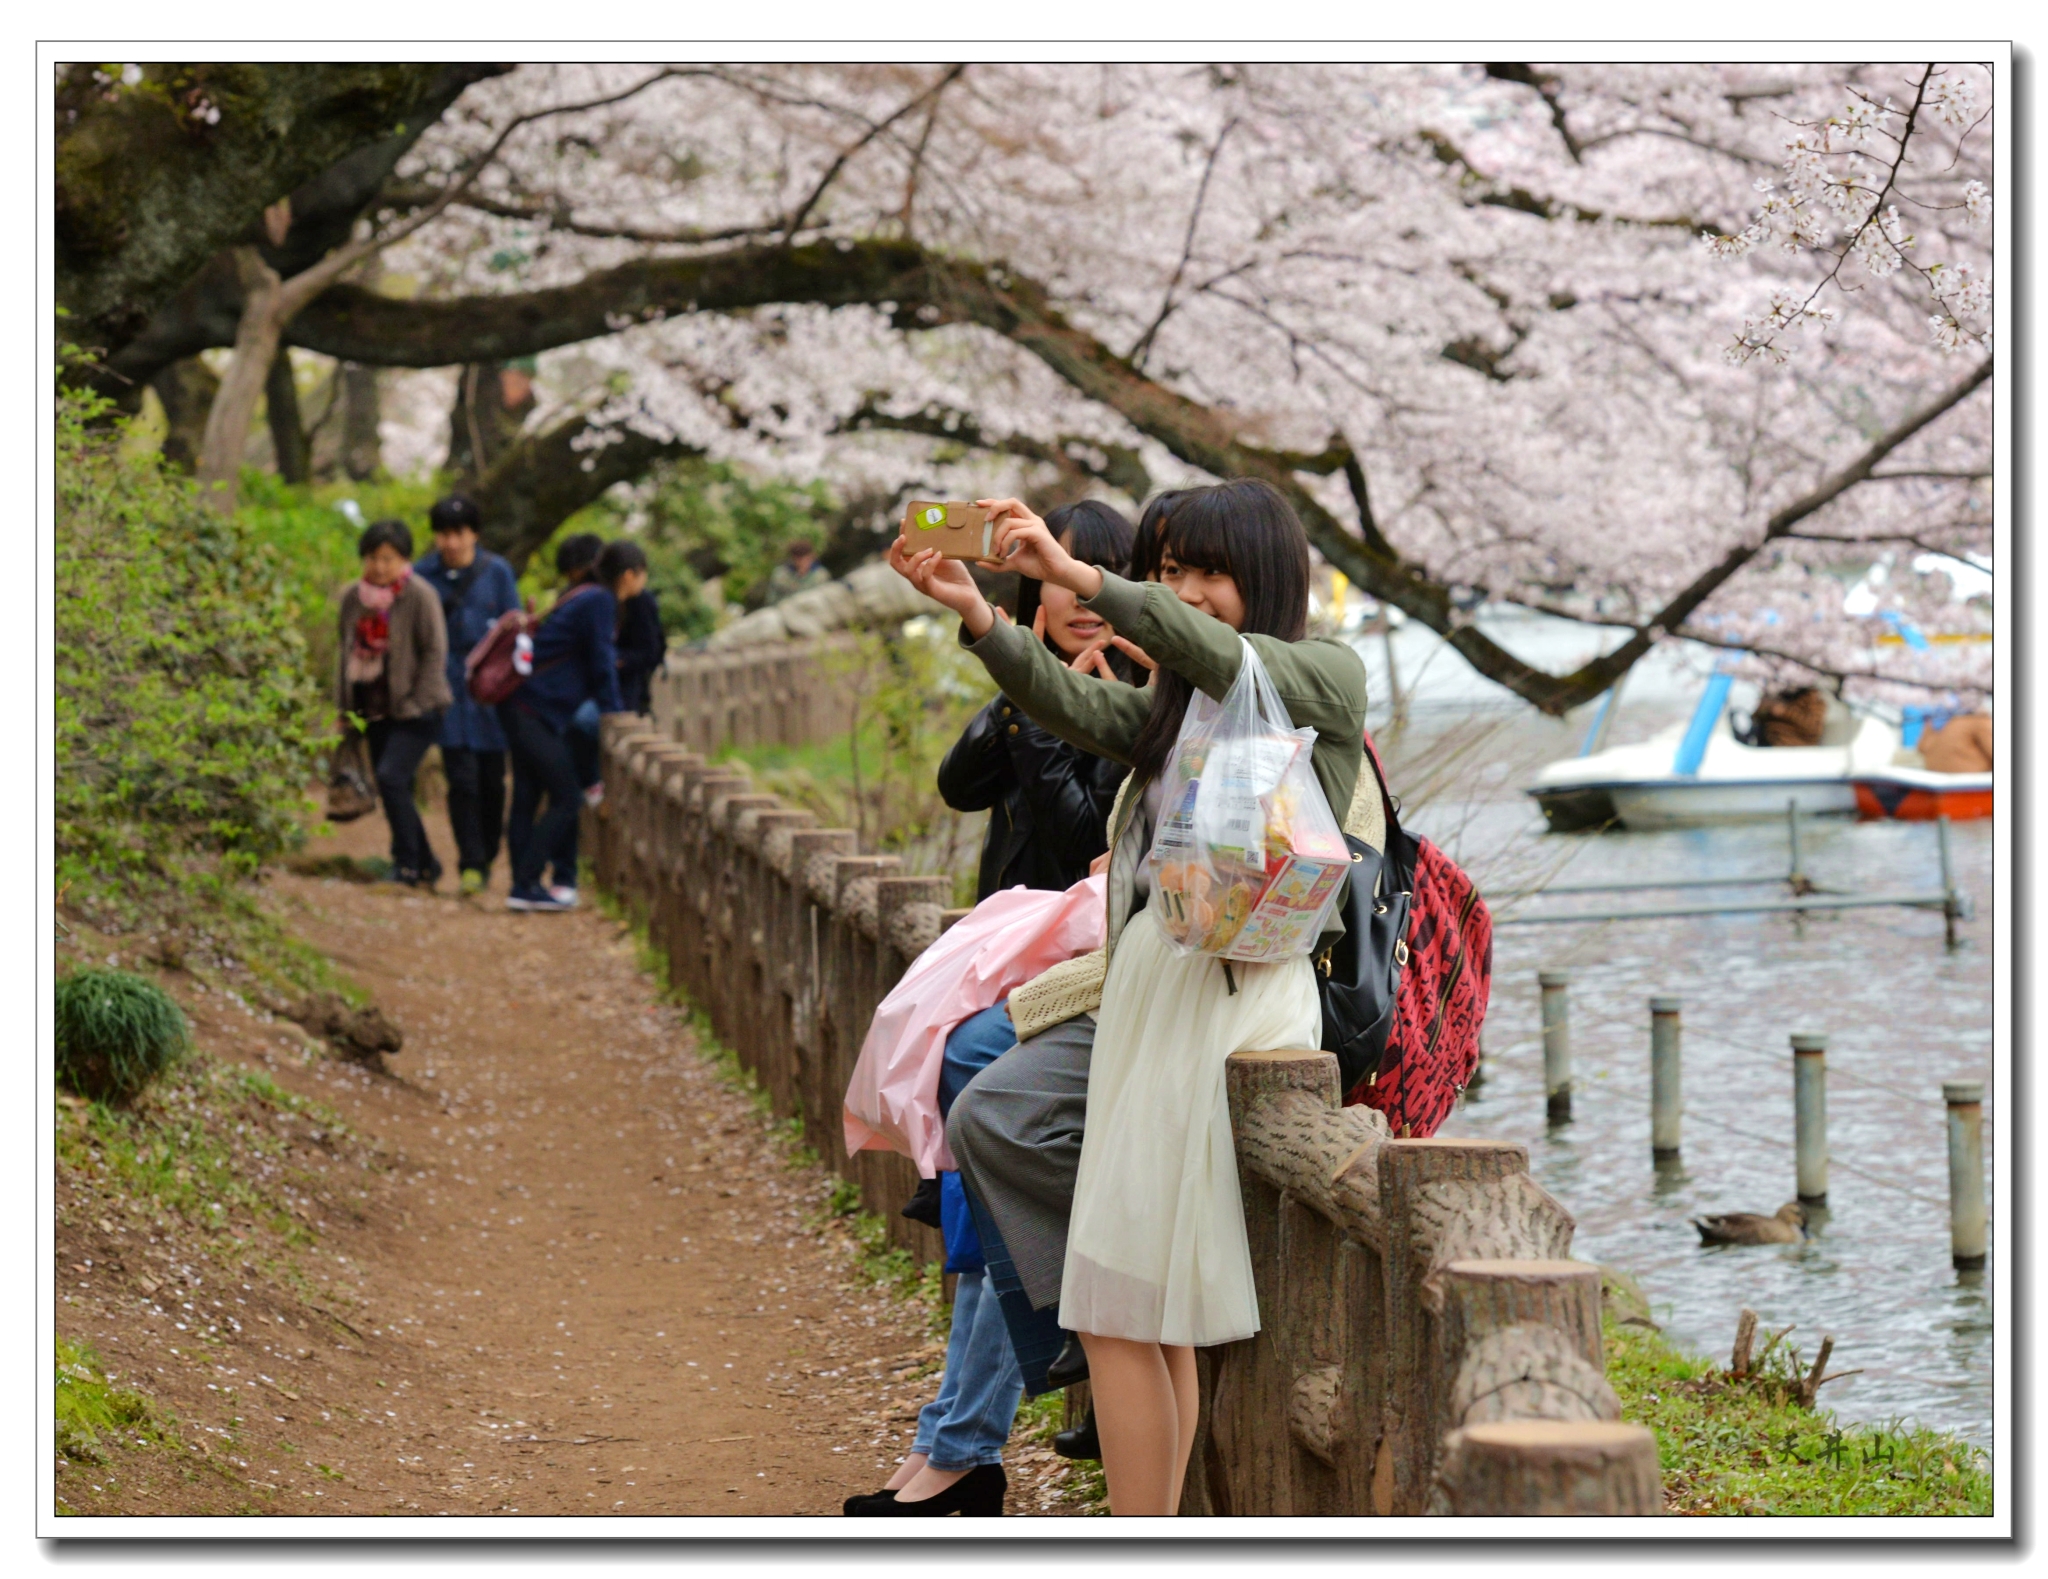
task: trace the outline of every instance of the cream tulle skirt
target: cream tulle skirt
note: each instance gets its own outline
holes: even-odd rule
[[[1318,1047],[1322,1027],[1312,968],[1307,958],[1267,964],[1231,962],[1239,990],[1232,994],[1218,958],[1174,954],[1148,908],[1133,918],[1118,941],[1104,988],[1089,1074],[1086,1120],[1062,1285],[1059,1324],[1071,1331],[1180,1345],[1212,1345],[1250,1337],[1260,1326],[1226,1097],[1225,1061],[1234,1051]]]

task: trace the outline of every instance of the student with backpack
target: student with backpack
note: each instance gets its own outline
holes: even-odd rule
[[[557,547],[556,568],[568,584],[549,613],[531,633],[530,670],[498,710],[513,760],[513,797],[507,833],[512,865],[512,890],[506,908],[530,913],[572,910],[577,902],[578,833],[584,790],[569,739],[578,710],[591,703],[600,714],[621,711],[614,639],[617,603],[594,574],[603,544],[594,534],[576,534]]]
[[[400,520],[380,520],[363,529],[357,546],[363,575],[342,594],[335,696],[344,733],[351,715],[363,721],[378,791],[391,831],[391,860],[395,881],[431,890],[444,870],[434,855],[414,801],[414,783],[421,760],[437,738],[441,717],[451,700],[447,663],[447,637],[440,601],[413,572],[411,532]]]
[[[448,634],[447,674],[453,701],[442,717],[438,738],[447,785],[448,812],[457,845],[461,892],[465,897],[483,891],[503,836],[507,742],[496,709],[475,701],[465,685],[465,659],[502,615],[521,606],[516,576],[504,558],[480,546],[481,513],[474,500],[456,493],[436,502],[428,513],[436,547],[419,561],[415,573],[439,595]]]
[[[1104,685],[1075,674],[994,615],[963,565],[897,540],[889,560],[924,592],[962,615],[962,638],[1019,707],[1077,745],[1133,766],[1110,820],[1108,950],[1061,1292],[1060,1325],[1081,1333],[1093,1385],[1112,1510],[1120,1514],[1173,1514],[1199,1417],[1193,1348],[1251,1337],[1259,1325],[1224,1087],[1224,1059],[1245,1048],[1319,1045],[1321,1015],[1314,972],[1307,955],[1255,964],[1175,951],[1157,914],[1146,861],[1181,723],[1196,688],[1220,702],[1254,650],[1295,727],[1313,728],[1312,776],[1330,807],[1349,808],[1361,768],[1366,689],[1362,660],[1342,642],[1306,639],[1310,551],[1298,518],[1270,484],[1245,479],[1188,491],[1168,516],[1160,549],[1160,584],[1140,586],[1071,558],[1032,512],[1014,499],[980,501],[996,517],[996,543],[1007,568],[1068,588],[1160,665],[1150,691]]]

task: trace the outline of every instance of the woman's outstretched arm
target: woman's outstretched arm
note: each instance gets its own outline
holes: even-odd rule
[[[942,559],[934,549],[911,553],[901,537],[888,550],[889,563],[928,596],[961,616],[963,642],[984,664],[1001,689],[1024,712],[1060,738],[1090,753],[1129,765],[1131,749],[1152,703],[1148,691],[1078,673],[1059,661],[1036,636],[996,617],[962,561]]]

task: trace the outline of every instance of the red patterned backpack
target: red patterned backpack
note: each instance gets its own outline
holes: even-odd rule
[[[1385,1114],[1394,1135],[1405,1138],[1429,1137],[1444,1123],[1478,1063],[1480,1031],[1488,1004],[1492,959],[1491,916],[1470,877],[1428,839],[1402,830],[1376,747],[1368,734],[1364,746],[1379,784],[1386,815],[1387,867],[1403,878],[1408,900],[1404,945],[1393,952],[1398,972],[1393,1010],[1376,1066],[1360,1070],[1344,1094],[1345,1103],[1367,1105]]]

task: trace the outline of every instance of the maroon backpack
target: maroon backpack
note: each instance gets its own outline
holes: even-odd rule
[[[494,705],[510,699],[531,672],[531,634],[538,624],[524,608],[516,608],[501,615],[465,658],[466,688],[473,699],[482,705]]]
[[[1379,784],[1386,812],[1388,848],[1412,847],[1413,857],[1405,957],[1398,982],[1393,1020],[1379,1064],[1345,1092],[1345,1103],[1366,1105],[1384,1114],[1395,1137],[1424,1138],[1434,1134],[1447,1117],[1478,1063],[1480,1031],[1488,1004],[1492,958],[1490,914],[1470,877],[1428,839],[1401,830],[1378,752],[1368,733],[1363,744]]]
[[[525,607],[510,610],[500,616],[464,659],[466,688],[473,699],[483,705],[495,705],[509,700],[532,674],[550,670],[565,660],[560,656],[536,668],[532,664],[533,638],[543,624],[570,601],[592,586],[586,581],[570,588],[555,604],[547,616],[538,619]]]

